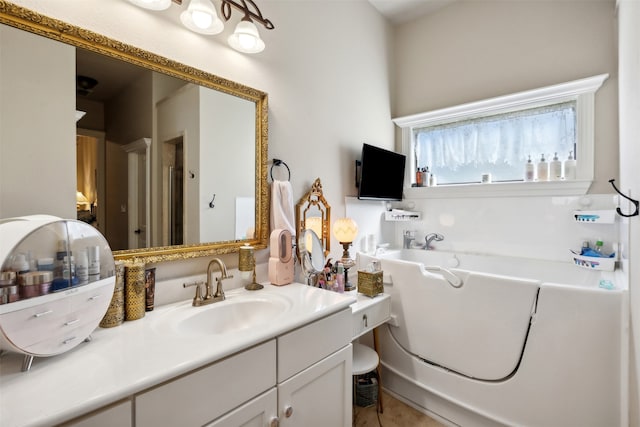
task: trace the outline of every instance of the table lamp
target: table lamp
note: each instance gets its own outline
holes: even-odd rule
[[[350,291],[356,288],[348,281],[348,269],[355,265],[355,261],[350,258],[349,251],[349,247],[356,238],[358,231],[358,227],[355,221],[350,218],[338,218],[333,225],[333,231],[334,235],[343,248],[343,253],[340,262],[343,264],[345,272],[345,291]]]

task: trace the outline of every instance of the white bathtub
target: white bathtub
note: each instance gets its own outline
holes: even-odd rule
[[[567,263],[500,257],[493,257],[411,249],[394,251],[379,256],[384,273],[385,291],[391,295],[392,323],[380,329],[381,358],[384,369],[383,384],[388,390],[415,405],[454,423],[465,426],[504,425],[522,426],[603,427],[627,425],[627,372],[626,289],[616,281],[616,274],[586,270]],[[375,258],[358,253],[358,268],[362,269]],[[618,287],[612,290],[599,288],[599,283],[604,277]]]

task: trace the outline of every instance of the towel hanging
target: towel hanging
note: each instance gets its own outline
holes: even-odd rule
[[[270,175],[272,182],[274,181],[273,174],[273,168],[276,166],[282,166],[282,165],[286,168],[288,173],[288,177],[287,181],[290,181],[291,177],[291,172],[288,166],[285,162],[280,159],[273,158],[273,163],[270,170]]]

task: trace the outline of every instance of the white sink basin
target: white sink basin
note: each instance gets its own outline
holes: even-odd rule
[[[193,307],[190,302],[177,304],[160,313],[154,326],[160,332],[164,333],[171,332],[184,336],[199,336],[220,335],[260,326],[287,313],[292,308],[292,303],[285,297],[271,293],[253,294],[240,293],[227,296],[227,299],[204,306]]]

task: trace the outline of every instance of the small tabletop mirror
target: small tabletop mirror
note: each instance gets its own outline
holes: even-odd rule
[[[324,197],[320,178],[316,178],[311,188],[299,201],[296,205],[295,215],[296,229],[296,236],[302,236],[305,230],[313,230],[316,237],[319,241],[323,258],[329,254],[330,248],[330,218],[331,208]],[[298,246],[297,253],[298,259],[302,260],[300,246]]]
[[[318,273],[322,272],[324,268],[325,260],[324,252],[322,244],[316,233],[310,229],[306,229],[299,234],[298,243],[298,247],[300,255],[300,260],[303,272],[308,284],[315,285],[314,281],[317,280]]]

